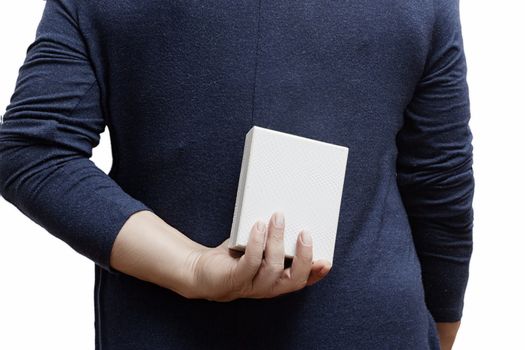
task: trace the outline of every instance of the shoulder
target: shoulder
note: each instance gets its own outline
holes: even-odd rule
[[[446,35],[446,34],[457,30],[460,26],[460,0],[433,0],[433,21],[434,33],[438,35],[442,34]]]

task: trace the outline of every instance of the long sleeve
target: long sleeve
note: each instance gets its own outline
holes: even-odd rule
[[[398,183],[412,229],[413,237],[421,265],[427,305],[436,322],[453,322],[462,318],[464,295],[468,280],[470,260],[473,248],[473,210],[472,203],[474,190],[472,134],[469,125],[470,113],[468,87],[466,79],[467,70],[462,39],[458,0],[441,2],[436,0],[432,42],[423,76],[405,113],[405,123],[398,135],[398,160],[397,165]]]
[[[101,133],[106,125],[100,104],[100,92],[77,20],[77,9],[72,1],[47,0],[34,42],[28,47],[25,60],[19,71],[16,87],[0,127],[0,194],[32,220],[85,256],[110,272],[114,272],[109,264],[110,253],[117,234],[130,215],[141,210],[150,210],[146,205],[125,193],[121,187],[90,160],[92,148],[98,145]]]

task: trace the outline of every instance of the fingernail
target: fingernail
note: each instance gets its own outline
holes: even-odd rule
[[[303,245],[307,246],[311,246],[312,244],[312,239],[311,235],[308,231],[304,230],[303,230],[300,237]]]
[[[257,231],[260,233],[264,233],[265,229],[265,223],[261,221],[258,221],[257,224]]]
[[[274,219],[274,223],[276,228],[283,228],[284,226],[284,216],[282,212],[277,212],[275,215]]]

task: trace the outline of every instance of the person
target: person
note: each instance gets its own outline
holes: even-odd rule
[[[0,129],[0,194],[28,217],[95,263],[95,349],[450,349],[461,320],[472,248],[474,182],[468,89],[458,1],[435,0],[394,2],[206,1],[119,1],[47,0],[34,42],[29,46]],[[277,210],[254,223],[245,254],[227,249],[239,176],[245,133],[255,125],[349,147],[349,152],[333,263],[311,260],[316,243],[307,232],[287,232],[286,213]],[[89,159],[106,125],[111,137],[113,164],[107,175]],[[282,235],[297,235],[297,251],[291,263],[283,261]]]

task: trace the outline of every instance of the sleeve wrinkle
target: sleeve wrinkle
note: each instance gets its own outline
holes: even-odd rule
[[[100,135],[107,125],[101,107],[101,94],[92,63],[88,58],[85,43],[75,19],[74,1],[48,0],[45,5],[34,42],[28,48],[24,62],[20,69],[15,89],[0,128],[0,194],[29,218],[107,271],[117,273],[110,267],[110,256],[114,240],[125,222],[133,213],[142,210],[151,210],[147,205],[124,191],[115,180],[106,174],[91,161],[92,149],[100,143]]]
[[[434,21],[431,48],[427,57],[425,73],[405,111],[405,122],[397,136],[398,155],[397,164],[397,182],[410,224],[417,253],[420,261],[426,301],[429,311],[437,322],[452,322],[460,320],[462,316],[464,297],[469,275],[469,264],[473,248],[472,236],[474,213],[472,205],[475,185],[473,167],[472,133],[469,126],[470,110],[466,72],[466,63],[461,33],[458,1],[447,2],[434,0]]]

